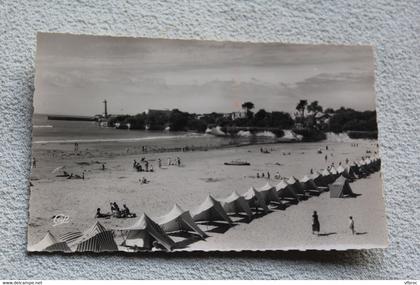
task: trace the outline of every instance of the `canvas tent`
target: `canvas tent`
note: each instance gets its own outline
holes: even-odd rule
[[[296,203],[298,203],[299,199],[298,195],[295,192],[284,180],[281,180],[275,187],[275,191],[276,191],[279,198],[285,200],[290,201]]]
[[[184,210],[177,204],[175,204],[172,209],[169,213],[163,216],[159,217],[155,219],[156,223],[167,233],[172,232],[184,231],[189,232],[193,232],[204,238],[209,236],[201,230],[198,226],[193,220],[189,212],[189,211]]]
[[[327,187],[330,183],[334,182],[335,178],[327,169],[325,169],[321,172],[321,176],[318,182],[317,181],[317,185]]]
[[[258,212],[259,207],[260,208],[266,213],[269,212],[269,209],[262,193],[258,192],[254,187],[250,187],[250,189],[241,196],[244,197],[244,198],[248,203],[251,208],[255,208]]]
[[[285,209],[285,205],[282,202],[278,195],[274,186],[270,185],[271,184],[267,182],[265,185],[260,188],[259,188],[255,190],[262,194],[267,205],[273,202],[280,208]]]
[[[118,248],[114,240],[113,234],[111,230],[107,230],[98,222],[97,222],[85,231],[81,237],[74,241],[74,244],[76,248],[76,252],[95,252],[114,251],[118,251]]]
[[[210,195],[208,195],[204,202],[202,204],[192,211],[192,217],[195,222],[198,221],[225,221],[229,223],[231,225],[232,221],[227,214],[219,202]]]
[[[44,238],[36,244],[31,246],[28,250],[32,252],[39,252],[43,251],[50,252],[69,252],[71,251],[66,242],[61,241],[57,239],[48,231]]]
[[[353,163],[350,167],[350,170],[355,174],[357,178],[362,178],[366,176],[366,174],[362,173],[362,172],[359,167],[358,163],[354,162]]]
[[[355,197],[361,194],[355,194],[352,190],[350,186],[349,182],[345,177],[341,176],[335,181],[335,182],[329,185],[330,193],[330,198],[336,198]]]
[[[247,218],[252,219],[253,215],[253,214],[250,207],[248,203],[245,199],[244,197],[238,195],[237,191],[233,191],[229,196],[224,199],[220,201],[223,208],[226,212],[227,213],[244,213],[249,217]]]
[[[294,190],[295,193],[301,198],[306,199],[307,197],[305,193],[304,187],[295,177],[291,176],[286,182],[289,186],[287,186]]]
[[[312,179],[305,175],[301,180],[300,178],[300,182],[303,186],[305,191],[308,192],[313,195],[319,195],[324,191],[326,190],[326,187],[323,187],[317,186],[313,179]]]
[[[333,165],[329,170],[329,171],[334,178],[334,179],[338,177],[340,175],[337,170]]]
[[[341,165],[339,165],[339,167],[337,169],[338,174],[342,174],[344,171],[345,170],[343,166]]]
[[[121,229],[118,230],[128,231],[127,236],[124,242],[125,246],[141,248],[142,249],[151,250],[156,243],[161,245],[168,250],[172,250],[175,246],[175,242],[170,238],[160,226],[145,214],[143,214],[135,224],[130,227]]]
[[[347,166],[342,173],[342,177],[343,176],[348,179],[352,181],[356,179],[357,178],[355,174],[352,166]]]
[[[59,236],[58,238],[59,240],[68,243],[66,244],[71,244],[82,236],[84,234],[81,232],[77,231],[75,232],[68,232]]]

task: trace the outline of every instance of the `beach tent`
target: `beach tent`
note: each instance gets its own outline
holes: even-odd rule
[[[348,179],[352,181],[356,179],[358,177],[355,174],[353,169],[352,166],[347,166],[344,170],[341,175]]]
[[[166,233],[171,232],[185,231],[186,232],[193,232],[204,238],[209,236],[201,230],[198,226],[193,220],[189,212],[189,211],[184,210],[177,204],[175,204],[172,209],[169,213],[163,216],[156,218],[155,221]]]
[[[59,236],[58,238],[59,240],[68,243],[66,244],[71,244],[73,243],[83,235],[83,233],[78,231],[74,232],[68,232]]]
[[[356,162],[352,162],[354,163],[350,166],[350,172],[351,170],[350,174],[352,171],[354,175],[355,173],[356,178],[360,178],[365,177],[365,174],[363,174],[359,167],[359,166]]]
[[[337,169],[338,174],[342,174],[344,171],[345,170],[343,166],[341,165],[339,165]]]
[[[289,200],[291,200],[295,202],[296,204],[299,200],[299,198],[295,191],[283,180],[281,180],[275,187],[275,191],[276,191],[279,198],[282,199],[291,201]]]
[[[339,177],[337,176],[341,176],[340,175],[337,170],[333,165],[329,170],[329,171],[331,174],[331,176],[335,179]]]
[[[247,218],[252,219],[253,215],[253,214],[250,207],[248,203],[245,199],[244,197],[238,195],[237,191],[233,191],[229,196],[221,200],[220,201],[223,208],[226,212],[227,213],[244,213],[249,217]]]
[[[283,204],[276,191],[276,188],[273,186],[268,182],[265,185],[260,188],[259,188],[255,190],[259,192],[262,194],[267,205],[271,203],[272,202],[277,203],[275,204],[279,206],[279,208],[285,208],[285,205]]]
[[[250,189],[241,196],[248,202],[248,203],[251,208],[255,207],[255,208],[257,211],[259,207],[260,208],[266,213],[270,212],[269,211],[269,209],[262,193],[258,192],[254,187],[250,187]]]
[[[355,197],[359,195],[361,194],[355,194],[352,190],[349,183],[348,179],[342,176],[340,176],[335,182],[329,185],[330,193],[330,198],[336,198]]]
[[[310,180],[311,178],[317,186],[319,186],[326,187],[323,184],[323,176],[320,172],[316,171],[310,176]]]
[[[74,245],[76,246],[76,252],[95,252],[114,251],[118,251],[118,248],[114,240],[113,232],[104,228],[99,222],[97,222],[85,231],[81,237],[74,241]]]
[[[128,231],[127,236],[124,242],[124,246],[137,247],[142,249],[151,250],[156,242],[161,245],[169,251],[173,249],[175,245],[175,243],[165,232],[160,226],[145,214],[143,214],[135,224],[128,228],[118,229],[121,230]]]
[[[321,176],[317,183],[317,185],[327,187],[330,183],[334,182],[335,178],[327,169],[325,169],[321,172]]]
[[[219,202],[210,195],[208,195],[204,202],[202,204],[192,211],[192,217],[194,221],[225,221],[229,223],[230,224],[232,224],[232,221],[227,214]]]
[[[301,182],[294,177],[292,176],[285,182],[290,186],[287,186],[294,190],[295,193],[301,198],[307,198],[306,194],[305,193],[304,187]]]
[[[71,251],[69,247],[66,242],[61,241],[57,239],[48,231],[44,238],[36,244],[31,246],[28,250],[32,252],[39,252],[43,251],[50,252],[69,252]]]
[[[300,182],[303,186],[305,191],[309,192],[311,194],[315,195],[319,195],[324,191],[326,190],[326,187],[323,187],[317,186],[313,179],[312,179],[305,175],[301,180],[300,178]]]

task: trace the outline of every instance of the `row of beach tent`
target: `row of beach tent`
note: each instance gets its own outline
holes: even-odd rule
[[[180,232],[186,232],[204,239],[209,236],[198,226],[202,222],[206,223],[217,221],[232,225],[231,215],[242,215],[250,222],[256,213],[268,213],[275,209],[285,210],[290,204],[296,204],[313,196],[317,196],[329,190],[331,198],[355,197],[359,195],[354,193],[351,188],[349,182],[365,177],[380,170],[380,159],[376,157],[361,160],[345,167],[341,166],[326,169],[321,172],[315,172],[309,176],[304,176],[301,180],[291,176],[288,180],[283,180],[274,186],[268,183],[260,188],[251,187],[248,191],[241,195],[234,191],[227,197],[219,200],[209,194],[201,205],[190,211],[182,209],[179,205],[175,204],[171,211],[166,215],[152,219],[147,214],[143,214],[131,227],[123,228],[107,229],[98,222],[83,232],[70,232],[55,238],[49,231],[41,241],[30,247],[28,251],[93,252],[119,251],[113,235],[120,230],[124,237],[123,246],[137,250],[151,250],[155,247],[170,251],[176,248],[176,244],[169,234]]]

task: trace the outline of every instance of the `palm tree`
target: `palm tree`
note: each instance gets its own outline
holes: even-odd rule
[[[248,101],[248,102],[243,103],[242,105],[242,109],[246,110],[247,117],[250,118],[252,117],[252,112],[250,111],[254,108],[254,104],[253,103]]]
[[[297,109],[300,113],[302,118],[304,118],[304,114],[306,106],[308,105],[308,101],[306,100],[300,100],[297,106],[296,107],[296,111]]]
[[[323,107],[318,104],[318,101],[315,101],[311,102],[307,107],[308,112],[312,112],[314,115],[315,117],[318,112],[322,112],[323,111]]]

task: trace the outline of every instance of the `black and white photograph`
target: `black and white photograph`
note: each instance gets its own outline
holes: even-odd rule
[[[96,252],[195,251],[334,250],[384,248],[388,245],[376,113],[374,48],[366,45],[327,45],[136,38],[45,33],[38,33],[35,66],[35,81],[28,232],[28,252]]]

